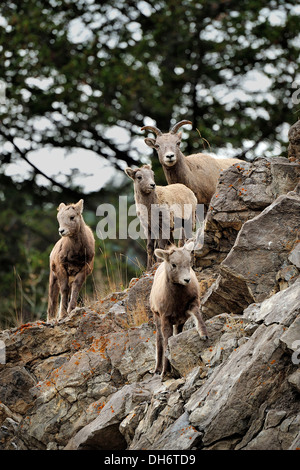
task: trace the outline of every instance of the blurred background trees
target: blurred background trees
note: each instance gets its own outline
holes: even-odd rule
[[[156,159],[144,144],[140,126],[153,123],[166,132],[176,120],[189,119],[194,123],[194,131],[184,131],[184,151],[189,152],[206,149],[221,155],[232,156],[251,160],[261,155],[286,155],[288,127],[298,119],[297,106],[291,101],[297,79],[300,87],[299,52],[300,45],[299,26],[300,7],[297,0],[246,0],[242,2],[235,0],[210,1],[204,0],[137,1],[57,0],[3,1],[0,7],[0,79],[6,84],[6,100],[0,100],[0,136],[1,158],[0,181],[0,297],[0,324],[4,325],[39,317],[45,318],[48,275],[48,255],[57,238],[56,207],[61,202],[73,202],[83,197],[85,201],[85,220],[95,229],[97,222],[96,207],[103,202],[110,202],[118,206],[118,196],[127,193],[133,202],[132,184],[124,175],[123,168],[152,161],[159,183],[164,184],[165,180]],[[143,244],[130,240],[108,240],[104,243],[97,239],[97,255],[94,277],[86,288],[93,295],[103,295],[108,278],[120,287],[139,271],[145,256]],[[64,157],[75,152],[85,161],[87,154],[94,153],[97,163],[85,171],[71,166],[67,173],[62,170]],[[84,184],[86,171],[99,176],[99,190]]]

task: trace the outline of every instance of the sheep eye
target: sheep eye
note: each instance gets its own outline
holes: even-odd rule
[[[176,264],[173,263],[172,266],[174,268],[176,268]]]
[[[157,144],[156,144],[153,146],[157,149],[159,149],[161,147]]]
[[[70,216],[70,220],[74,220],[75,216]]]
[[[176,146],[180,146],[180,142],[181,143],[179,140],[176,144]]]
[[[137,176],[138,181],[139,180],[142,180],[142,176]]]

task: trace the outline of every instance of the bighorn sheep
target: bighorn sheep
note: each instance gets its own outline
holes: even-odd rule
[[[219,159],[202,153],[194,154],[185,157],[181,151],[180,147],[182,132],[177,133],[178,129],[185,124],[193,124],[189,121],[183,120],[174,125],[168,133],[163,134],[157,127],[151,126],[145,126],[140,129],[156,133],[156,139],[150,138],[145,138],[145,143],[152,148],[156,149],[161,164],[168,184],[179,183],[184,184],[192,190],[196,196],[198,204],[204,204],[206,208],[215,192],[219,176],[221,171],[241,161],[235,158]]]
[[[60,291],[61,298],[59,314],[59,319],[63,318],[76,307],[77,299],[80,290],[87,276],[92,273],[95,253],[95,241],[92,231],[85,223],[82,216],[83,204],[82,198],[78,203],[67,205],[63,203],[59,204],[57,217],[59,224],[59,233],[62,237],[55,245],[50,254],[49,298],[48,303],[47,322],[56,319],[59,294]]]
[[[165,248],[167,244],[174,243],[173,235],[175,224],[175,219],[179,219],[181,228],[186,228],[186,221],[190,221],[190,227],[193,231],[196,221],[196,211],[197,201],[193,192],[183,184],[174,184],[167,186],[156,186],[153,172],[150,165],[144,165],[140,168],[136,169],[127,168],[123,171],[133,180],[136,207],[137,213],[147,238],[147,269],[150,269],[154,262],[154,243],[157,238],[159,248]]]
[[[170,370],[170,364],[166,356],[166,349],[168,345],[168,339],[173,333],[173,325],[175,334],[180,333],[187,318],[191,315],[196,319],[197,329],[201,339],[207,339],[207,332],[206,327],[201,315],[200,308],[199,285],[195,273],[191,267],[191,252],[194,247],[194,242],[188,242],[185,246],[180,248],[172,247],[167,250],[155,249],[155,255],[164,260],[159,266],[155,274],[150,296],[150,306],[155,318],[156,324],[156,364],[155,373],[161,373],[163,379]]]

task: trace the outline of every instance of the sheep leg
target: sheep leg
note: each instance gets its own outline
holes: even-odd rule
[[[59,319],[64,318],[67,314],[69,291],[68,276],[66,272],[64,271],[65,272],[61,272],[57,275],[60,288],[61,299],[60,303],[59,314]]]
[[[55,319],[57,311],[58,306],[59,292],[59,287],[58,280],[53,271],[51,270],[49,278],[49,288],[48,301],[47,318],[47,322],[49,322],[54,319]]]
[[[149,270],[152,266],[154,263],[154,241],[155,240],[151,239],[151,234],[148,234],[147,247],[147,270]]]
[[[183,225],[180,230],[180,236],[179,238],[178,247],[183,247],[185,243],[186,239],[185,231]],[[183,220],[182,223],[183,224],[184,224]]]
[[[170,237],[168,241],[167,239],[167,244],[171,245],[174,244],[174,227],[173,225],[170,229]]]
[[[184,324],[180,324],[178,325],[174,325],[173,329],[174,333],[174,335],[176,335],[182,332]]]
[[[189,307],[187,314],[191,315],[195,318],[197,330],[201,339],[204,340],[208,339],[208,335],[205,323],[202,317],[202,315],[200,309],[199,301],[194,301]]]
[[[68,314],[76,307],[77,303],[78,296],[81,288],[88,275],[91,271],[91,270],[88,264],[86,264],[77,275],[76,275],[71,287],[71,291],[70,300],[68,305],[67,312]]]
[[[154,313],[156,325],[156,364],[154,372],[155,373],[161,374],[162,370],[163,349],[163,338],[161,328],[161,322],[160,318],[158,314]]]
[[[161,323],[161,327],[163,339],[163,367],[161,376],[163,380],[171,369],[170,364],[170,363],[166,356],[166,353],[168,345],[168,340],[173,334],[173,328],[168,319],[164,318],[163,318]]]
[[[167,249],[167,246],[170,245],[174,244],[174,238],[173,234],[174,230],[174,224],[172,216],[170,219],[170,212],[168,211],[161,211],[159,214],[159,235],[158,244],[160,249]],[[165,221],[169,219],[169,224]]]

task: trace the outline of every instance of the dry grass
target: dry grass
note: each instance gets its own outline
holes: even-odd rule
[[[133,310],[133,311],[128,312],[129,322],[129,326],[132,327],[136,327],[148,322],[149,320],[149,312],[146,305],[141,301],[139,301]]]

